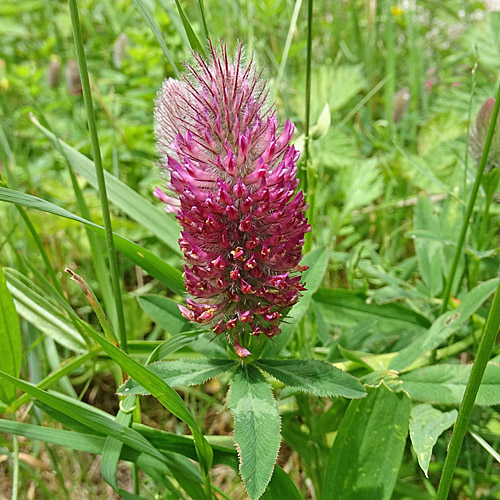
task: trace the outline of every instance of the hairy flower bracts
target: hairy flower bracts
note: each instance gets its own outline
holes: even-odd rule
[[[492,117],[495,105],[495,98],[489,97],[483,104],[478,113],[475,123],[471,129],[469,142],[470,146],[471,154],[477,166],[479,165],[488,134],[489,124]],[[489,172],[494,168],[500,168],[500,117],[497,117],[497,122],[485,167],[485,173]]]
[[[224,47],[218,52],[212,47],[210,62],[195,55],[196,63],[187,67],[190,74],[181,81],[166,79],[156,101],[155,128],[158,148],[169,178],[167,187],[175,196],[168,196],[157,187],[154,194],[166,204],[167,211],[176,213],[183,230],[179,242],[185,258],[185,276],[186,290],[197,299],[187,299],[187,307],[179,306],[182,314],[189,320],[210,325],[216,334],[225,334],[242,358],[251,353],[239,344],[243,335],[265,335],[271,338],[280,333],[279,324],[288,309],[295,304],[304,288],[300,281],[300,274],[305,268],[299,265],[305,233],[311,230],[304,213],[307,208],[302,192],[295,193],[298,185],[296,164],[300,154],[290,143],[295,128],[288,120],[280,131],[273,107],[264,109],[267,94],[266,84],[251,64],[243,66],[239,49],[234,60],[230,60]]]

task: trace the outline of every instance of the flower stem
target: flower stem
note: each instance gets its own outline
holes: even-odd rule
[[[313,6],[313,0],[308,0],[307,27],[307,53],[306,76],[305,111],[305,130],[304,153],[304,160],[302,164],[302,168],[301,179],[304,196],[314,195],[310,192],[310,180],[312,180],[312,174],[309,159],[310,125],[310,109],[311,87],[311,70],[312,48],[312,28]],[[305,234],[304,252],[308,252],[312,245],[312,233],[310,232]],[[314,204],[312,199],[310,199],[310,208],[308,211],[308,217],[310,224],[312,221]]]
[[[81,28],[76,0],[68,0],[78,63],[89,129],[90,138],[94,160],[104,226],[105,230],[107,251],[111,277],[111,281],[116,308],[118,323],[118,330],[121,350],[128,352],[122,299],[121,295],[117,261],[114,246],[112,226],[108,200],[107,195],[101,154],[100,149],[88,72],[83,43]]]
[[[304,152],[304,160],[302,166],[302,179],[304,195],[307,196],[308,184],[307,174],[309,161],[309,145],[310,139],[309,135],[310,127],[310,108],[311,86],[311,69],[312,47],[312,22],[313,0],[308,0],[307,31],[307,50],[306,73],[305,111],[305,129]]]
[[[12,493],[11,500],[18,500],[19,480],[19,442],[17,436],[13,435],[13,466],[12,489]]]
[[[393,98],[395,90],[395,74],[396,68],[395,45],[395,40],[394,19],[391,11],[392,1],[390,0],[386,0],[385,5],[385,41],[387,53],[386,60],[385,74],[388,80],[384,90],[385,100],[385,112],[388,129],[391,135],[394,129],[393,124]]]
[[[486,322],[481,340],[478,348],[476,357],[459,411],[456,424],[454,428],[448,452],[446,457],[438,490],[436,500],[447,500],[454,472],[471,415],[478,390],[485,370],[498,332],[500,327],[500,282],[499,282]],[[494,118],[498,115],[494,113]]]
[[[487,137],[477,171],[476,177],[467,206],[466,211],[460,233],[450,271],[446,284],[440,314],[443,314],[447,309],[455,276],[465,240],[476,198],[480,187],[483,174],[487,160],[494,133],[500,106],[500,83],[499,85],[494,108],[490,122]]]

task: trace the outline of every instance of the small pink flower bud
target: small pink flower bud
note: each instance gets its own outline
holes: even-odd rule
[[[82,88],[79,69],[76,59],[69,59],[66,65],[65,72],[67,86],[69,91],[70,95],[76,96],[82,94]]]
[[[54,58],[49,62],[46,72],[46,82],[50,87],[55,88],[58,86],[60,78],[60,63],[58,59]]]
[[[121,68],[123,60],[126,58],[128,45],[129,45],[129,38],[125,33],[121,33],[115,42],[113,49],[113,63],[116,68]]]
[[[494,97],[489,97],[483,104],[477,115],[476,121],[470,133],[470,140],[469,142],[471,155],[478,167],[480,161],[487,136],[490,122],[494,111],[495,101]],[[489,152],[487,162],[485,168],[485,173],[489,172],[493,168],[499,168],[500,164],[500,117],[497,117],[497,122]]]

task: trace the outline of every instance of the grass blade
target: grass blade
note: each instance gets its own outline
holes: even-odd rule
[[[143,17],[153,33],[159,44],[165,56],[170,63],[176,76],[179,76],[179,73],[171,54],[167,46],[159,28],[154,19],[149,9],[142,0],[133,0],[137,8]]]
[[[482,336],[460,408],[446,457],[438,490],[436,500],[446,500],[448,495],[465,434],[466,434],[472,412],[476,398],[497,335],[500,328],[500,281],[499,281],[487,319]],[[496,104],[500,104],[500,86]],[[495,121],[498,114],[498,108],[494,113]],[[483,160],[485,156],[483,151]]]
[[[190,44],[193,51],[200,53],[201,55],[205,57],[206,53],[202,45],[198,39],[181,6],[178,0],[175,0],[175,3],[180,16],[187,36]]]
[[[205,40],[209,40],[209,34],[208,27],[206,21],[205,15],[204,4],[203,0],[198,0],[198,4],[202,23],[203,36]]]
[[[173,217],[169,217],[161,210],[117,178],[108,172],[104,172],[109,198],[114,205],[153,234],[177,254],[181,255],[177,242],[179,235],[180,228]],[[93,162],[88,158],[61,140],[57,138],[34,119],[32,118],[33,123],[52,141],[57,140],[69,159],[75,171],[89,182],[94,188],[99,189],[99,182],[95,171]]]
[[[120,345],[123,350],[127,352],[127,340],[123,307],[117,261],[114,247],[114,243],[110,212],[106,189],[106,185],[93,106],[92,97],[80,23],[79,19],[78,8],[76,0],[68,0],[79,69],[89,129],[91,144],[94,157],[95,169],[106,237],[106,242],[108,258],[110,268],[111,280],[116,309],[118,328],[118,334],[120,341]]]
[[[116,474],[118,462],[119,461],[123,446],[123,442],[115,438],[108,436],[104,444],[102,452],[101,471],[103,478],[115,491],[118,491],[118,487]],[[132,418],[132,411],[136,403],[136,396],[128,396],[121,402],[120,409],[115,419],[118,423],[127,427],[129,426]]]
[[[177,269],[171,266],[148,250],[115,233],[114,234],[114,240],[117,249],[138,265],[164,284],[171,290],[180,295],[185,294],[184,283],[181,272]],[[45,200],[20,192],[0,187],[0,201],[21,205],[39,210],[76,221],[84,224],[88,226],[100,236],[104,236],[105,232],[104,228],[65,209]]]
[[[21,365],[21,358],[22,354],[21,347],[21,335],[19,327],[19,322],[15,307],[13,298],[7,287],[6,279],[1,267],[0,270],[0,344],[2,346],[2,368],[15,377],[19,376]],[[15,397],[15,386],[3,382],[0,386],[0,400],[7,404],[11,402]]]
[[[89,334],[102,348],[121,368],[154,396],[172,413],[189,426],[193,434],[201,467],[206,479],[212,462],[213,454],[211,447],[203,436],[197,423],[181,398],[176,392],[157,375],[153,373],[122,351],[111,344],[106,339],[95,332],[89,332]],[[210,491],[207,487],[206,493],[208,498],[210,498]]]

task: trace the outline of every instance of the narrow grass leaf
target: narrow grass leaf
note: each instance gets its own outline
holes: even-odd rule
[[[229,406],[234,417],[234,438],[238,451],[240,463],[240,473],[248,494],[252,500],[255,500],[262,496],[272,476],[280,444],[280,416],[270,386],[255,366],[242,366],[237,370],[231,382],[229,400]]]
[[[458,414],[457,410],[452,410],[447,412],[443,412],[434,408],[429,404],[421,404],[413,407],[411,412],[409,429],[411,441],[417,457],[419,465],[427,477],[429,465],[433,448],[436,443],[438,438],[444,431],[452,426],[455,422]]]
[[[257,366],[272,376],[286,385],[319,396],[341,396],[349,398],[360,398],[366,396],[366,391],[360,382],[356,378],[349,374],[342,371],[326,362],[318,360],[297,360],[293,359],[283,360],[270,360],[265,359],[256,361]]]
[[[19,325],[19,321],[12,296],[8,289],[5,276],[2,268],[0,268],[0,344],[2,347],[2,369],[14,377],[18,377],[20,373],[22,352],[21,347],[21,335]],[[7,404],[11,403],[14,399],[16,390],[15,386],[3,380],[0,384],[0,400]]]
[[[198,0],[198,3],[200,15],[202,23],[203,36],[205,40],[209,39],[209,34],[205,16],[204,1],[202,0]]]
[[[106,438],[102,436],[97,436],[89,434],[29,424],[4,419],[0,419],[0,431],[5,433],[22,436],[27,438],[62,446],[78,451],[96,454],[100,454],[102,450]]]
[[[116,249],[122,253],[152,276],[160,281],[171,290],[175,293],[182,295],[185,293],[184,283],[181,272],[167,263],[145,248],[115,233],[114,234],[114,240]],[[48,201],[20,192],[0,187],[0,201],[7,202],[32,208],[76,221],[87,225],[98,234],[102,237],[105,237],[104,228]]]
[[[166,44],[160,29],[154,19],[149,9],[143,0],[132,0],[148,25],[153,33],[158,42],[165,56],[170,63],[173,69],[174,73],[178,76],[179,73],[175,63],[169,50]]]
[[[164,487],[173,486],[164,477],[169,471],[192,498],[196,500],[205,500],[206,498],[201,487],[201,476],[189,459],[178,455],[178,447],[175,452],[167,451],[170,447],[164,446],[162,452],[166,457],[163,463],[126,445],[122,448],[120,459],[125,461],[134,462],[145,472],[153,478],[156,482]],[[16,422],[0,419],[0,431],[66,447],[73,450],[95,454],[102,454],[106,441],[106,437],[82,432],[76,432]],[[187,447],[193,450],[192,440],[184,437],[191,445]],[[124,495],[123,490],[119,490],[120,494]],[[180,438],[182,436],[171,435]]]
[[[160,344],[152,351],[148,359],[148,363],[153,363],[156,361],[162,360],[178,350],[198,340],[200,332],[198,330],[176,334]]]
[[[343,326],[351,326],[365,320],[372,320],[380,319],[396,321],[420,327],[428,328],[430,324],[429,320],[421,315],[402,305],[393,303],[380,305],[374,302],[369,302],[367,296],[353,290],[321,288],[314,295],[314,300],[320,307],[326,321]]]
[[[111,324],[97,298],[90,287],[83,278],[67,267],[65,271],[70,275],[72,280],[76,282],[81,288],[85,295],[97,318],[102,329],[108,340],[116,345],[120,344]]]
[[[408,373],[402,374],[399,378],[403,383],[403,388],[413,400],[441,405],[460,405],[470,375],[471,365],[447,364],[441,364],[417,369]],[[500,365],[491,363],[486,367],[483,379],[479,388],[475,404],[481,406],[490,406],[500,404]]]
[[[391,499],[404,451],[408,431],[411,403],[405,392],[394,393],[383,383],[377,388],[369,387],[367,398],[351,401],[340,426],[330,453],[326,469],[322,500],[353,500],[368,499],[387,500]]]
[[[57,370],[60,366],[62,364],[59,352],[55,341],[49,336],[45,336],[43,339],[43,345],[45,353],[45,357],[49,366],[53,370]],[[59,388],[67,395],[73,398],[79,398],[71,382],[67,376],[64,376],[59,379],[58,384]]]
[[[145,437],[159,450],[170,450],[197,461],[196,450],[191,436],[183,436],[171,433],[144,425],[144,424],[135,423],[131,426]],[[205,436],[213,447],[214,455],[214,463],[228,465],[237,472],[238,470],[238,462],[236,452],[232,438],[229,436]]]
[[[106,187],[109,199],[114,205],[166,244],[174,253],[181,255],[177,241],[178,241],[180,228],[174,218],[170,217],[116,177],[105,170]],[[98,188],[97,179],[93,162],[74,148],[57,138],[46,128],[35,122],[35,124],[51,141],[55,140],[59,142],[75,172],[85,178],[94,188]]]
[[[84,424],[67,414],[55,409],[51,406],[35,398],[33,404],[52,419],[58,422],[65,427],[73,430],[77,432],[106,437],[104,429],[97,427],[92,427],[89,425]],[[30,399],[31,395],[26,392],[26,396]],[[102,416],[107,418],[107,414]],[[84,411],[89,409],[84,408]],[[61,396],[63,395],[59,394],[57,395]]]
[[[477,434],[473,432],[470,432],[471,436],[490,454],[492,458],[494,458],[499,464],[500,462],[500,453],[493,448],[487,441]]]
[[[201,384],[233,368],[236,364],[235,360],[207,359],[180,359],[171,361],[160,361],[148,365],[147,369],[158,376],[167,384],[172,387],[181,385],[185,385],[189,386]],[[118,394],[125,395],[136,394],[147,395],[151,393],[133,379],[128,379],[118,390]]]
[[[108,436],[102,450],[101,469],[101,474],[104,480],[116,491],[119,490],[116,476],[118,463],[123,447],[123,442],[115,438]],[[136,403],[136,396],[128,396],[122,401],[122,405],[115,419],[115,421],[124,426],[129,427],[132,417],[132,411]]]
[[[193,51],[197,52],[204,56],[206,55],[205,51],[203,47],[197,37],[178,0],[175,0],[175,3],[187,36],[190,44]]]
[[[47,389],[53,384],[54,384],[63,377],[66,376],[82,365],[87,361],[92,359],[97,355],[98,351],[96,350],[92,350],[84,354],[72,358],[68,358],[62,363],[60,367],[53,371],[36,385],[40,389]],[[25,394],[16,399],[10,406],[10,410],[14,412],[22,405],[29,401],[29,395]]]
[[[446,312],[439,317],[424,336],[416,340],[400,352],[390,363],[389,368],[400,371],[407,367],[420,356],[433,349],[438,347],[441,343],[452,335],[460,327],[466,323],[469,319],[479,308],[495,290],[498,284],[499,279],[493,279],[479,285],[469,292],[462,300],[456,310]]]
[[[206,474],[210,468],[213,454],[211,448],[201,433],[197,423],[179,395],[166,383],[162,379],[122,351],[111,344],[103,337],[94,332],[89,332],[89,334],[116,363],[127,373],[159,400],[160,403],[176,416],[187,424],[190,428],[193,434],[199,456],[200,463]]]
[[[121,425],[112,418],[111,416],[99,411],[89,405],[55,394],[50,394],[37,388],[31,384],[13,377],[0,370],[0,377],[9,381],[38,400],[77,421],[85,426],[97,429],[106,435],[114,437],[122,441],[138,451],[145,453],[163,462],[165,461],[165,457],[158,451],[141,435],[137,431]]]
[[[50,302],[37,292],[37,287],[33,284],[29,287],[16,278],[11,272],[6,275],[7,281],[7,285],[14,299],[16,309],[19,315],[32,324],[39,330],[50,337],[59,344],[75,352],[81,352],[86,350],[87,346],[79,332],[75,328],[71,321],[65,316]]]

